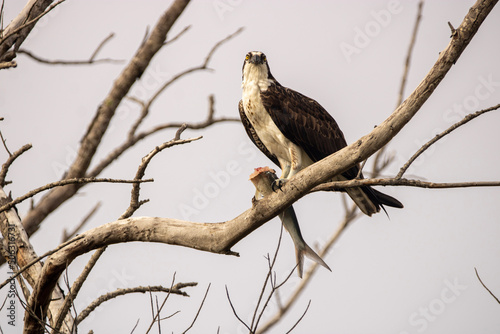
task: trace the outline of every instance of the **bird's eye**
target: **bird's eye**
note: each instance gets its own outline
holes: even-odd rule
[[[249,60],[250,58],[250,54],[247,54],[245,58],[245,60]]]
[[[262,55],[262,59],[264,62],[267,61],[267,57],[264,55]]]

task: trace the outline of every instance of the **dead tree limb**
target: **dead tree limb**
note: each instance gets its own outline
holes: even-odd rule
[[[122,60],[107,58],[95,59],[98,53],[109,40],[115,36],[111,33],[102,41],[100,43],[89,58],[85,60],[50,60],[39,56],[28,50],[20,49],[16,52],[19,54],[23,54],[36,61],[43,64],[52,65],[88,65],[102,63],[121,63],[125,62]]]
[[[23,9],[11,23],[3,30],[0,42],[0,63],[9,62],[16,57],[17,52],[19,48],[34,27],[38,20],[55,8],[58,5],[66,0],[60,0],[51,5],[54,0],[30,0]]]

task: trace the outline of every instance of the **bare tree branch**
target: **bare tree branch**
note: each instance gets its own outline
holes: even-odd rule
[[[200,313],[205,301],[209,291],[211,284],[209,284],[207,288],[204,296],[200,305],[194,318],[192,322],[189,326],[182,334],[184,334],[188,332],[193,326],[197,319]]]
[[[234,118],[222,117],[216,118],[213,116],[215,111],[213,98],[209,97],[209,108],[207,117],[204,121],[195,123],[188,123],[172,122],[158,125],[146,131],[135,134],[135,130],[140,125],[142,114],[132,127],[128,137],[121,145],[117,147],[110,153],[88,173],[88,176],[97,176],[107,167],[127,150],[143,139],[165,129],[179,128],[185,125],[186,129],[190,129],[194,130],[203,129],[217,123],[226,122],[241,122],[239,118]],[[139,101],[138,103],[143,103]]]
[[[186,128],[187,127],[184,125],[180,127],[175,136],[175,138],[156,147],[149,154],[142,158],[142,162],[139,167],[134,180],[141,180],[145,173],[146,168],[153,157],[164,149],[177,145],[188,143],[198,140],[202,138],[202,136],[197,137],[183,140],[180,139],[180,135]],[[130,205],[120,218],[121,219],[127,218],[131,216],[144,202],[139,201],[139,192],[140,188],[139,183],[135,183],[132,189],[132,193]]]
[[[422,146],[403,166],[400,170],[396,177],[397,178],[401,178],[406,171],[415,160],[426,150],[432,145],[442,138],[461,126],[467,123],[477,117],[487,112],[499,109],[500,108],[500,104],[495,105],[495,106],[475,112],[471,114],[466,115],[462,120],[454,124],[444,131],[438,134]]]
[[[497,302],[498,303],[500,304],[500,302],[499,298],[497,298],[483,282],[480,277],[476,268],[474,268],[476,275],[481,284],[488,292]]]
[[[421,0],[418,5],[416,19],[415,19],[413,31],[407,51],[404,68],[401,80],[399,93],[397,98],[396,107],[398,107],[402,103],[403,99],[410,67],[414,46],[416,43],[416,39],[421,18],[423,9],[423,5],[424,1]],[[384,156],[385,152],[387,146],[384,146],[375,154],[373,164],[374,168],[379,165],[379,160]]]
[[[77,317],[75,321],[77,325],[80,324],[93,311],[102,304],[107,301],[126,294],[135,293],[161,292],[170,293],[188,297],[190,296],[186,292],[181,290],[186,287],[192,287],[198,285],[194,281],[189,283],[178,283],[171,287],[173,288],[166,288],[162,286],[145,286],[147,287],[140,286],[131,288],[119,289],[100,296],[95,300],[90,303]]]
[[[102,63],[123,63],[125,60],[110,59],[112,58],[95,59],[98,53],[103,47],[115,34],[112,33],[106,37],[98,46],[92,54],[89,59],[85,60],[52,60],[46,59],[36,55],[32,52],[27,50],[20,49],[16,52],[19,54],[23,54],[31,58],[36,61],[44,64],[53,65],[86,65]]]
[[[376,178],[368,179],[360,179],[345,181],[328,182],[317,186],[312,189],[311,192],[320,191],[339,191],[346,188],[357,187],[364,185],[377,186],[375,185],[386,186],[406,186],[424,188],[433,189],[456,188],[481,187],[496,187],[500,186],[500,181],[486,181],[456,182],[433,182],[410,179],[406,179],[402,178],[400,179],[396,178],[388,178],[380,179]]]
[[[239,322],[243,324],[251,333],[252,331],[252,329],[247,325],[245,321],[240,318],[231,300],[228,289],[227,285],[225,286],[226,294],[227,298],[230,304],[231,310],[232,308],[233,313]]]
[[[128,180],[105,178],[97,178],[92,177],[88,178],[81,178],[65,179],[61,181],[53,182],[37,188],[1,206],[0,207],[0,212],[11,209],[11,208],[27,199],[32,197],[39,193],[52,188],[61,187],[68,185],[75,184],[100,183],[132,183],[134,184],[146,182],[153,182],[153,179],[139,180]]]
[[[191,25],[188,25],[180,31],[177,35],[170,39],[164,42],[164,46],[165,45],[172,43],[177,40],[188,31],[191,27]]]
[[[1,131],[0,132],[0,138],[5,149],[9,156],[13,155],[12,154],[9,150],[6,144],[6,138],[5,140]],[[0,117],[0,121],[2,121],[5,119],[2,117]]]
[[[142,106],[141,115],[134,126],[132,128],[128,136],[135,134],[135,131],[138,127],[142,121],[147,115],[153,103],[165,90],[167,88],[184,76],[191,73],[204,70],[212,70],[208,66],[210,60],[215,52],[220,46],[234,37],[243,31],[243,26],[235,32],[229,35],[215,44],[208,53],[204,61],[201,65],[187,69],[179,73],[163,84],[152,96],[148,101],[140,103]]]
[[[12,154],[8,151],[6,145],[5,147],[8,153],[9,153],[9,157],[6,162],[2,165],[2,168],[0,172],[0,186],[3,187],[7,184],[5,179],[9,168],[16,159],[22,154],[33,147],[32,146],[31,144],[26,144],[18,150],[16,151]],[[4,140],[4,144],[5,146],[5,142]]]
[[[398,95],[397,103],[396,106],[398,106],[402,103],[410,66],[412,54],[413,54],[413,50],[416,40],[422,15],[423,6],[424,4],[424,0],[420,0],[418,4],[417,14],[414,25],[406,58],[404,67],[404,71],[402,77],[400,85],[400,89]]]
[[[160,319],[160,313],[169,297],[170,297],[171,293],[172,290],[174,285],[176,273],[174,272],[172,279],[172,280],[169,291],[168,290],[167,295],[164,299],[161,306],[160,307],[157,311],[156,315],[155,316],[153,311],[153,318],[151,323],[146,332],[146,334],[148,334],[155,322],[156,321],[158,320],[159,323]]]
[[[293,330],[299,323],[304,317],[308,310],[310,306],[311,302],[311,300],[309,300],[309,301],[306,308],[301,316],[292,327],[293,328],[289,328],[291,329],[285,333],[288,334],[292,332]]]
[[[59,309],[56,317],[55,318],[54,327],[52,333],[55,334],[59,331],[67,315],[74,300],[78,294],[83,284],[87,278],[90,272],[106,249],[106,246],[96,250],[96,251],[91,258],[87,263],[85,267],[69,289],[67,294],[64,299],[63,303]],[[76,325],[76,321],[72,324]]]
[[[0,62],[11,61],[15,56],[20,46],[33,28],[36,22],[60,4],[66,0],[60,0],[50,6],[53,0],[30,0],[20,13],[6,28],[2,33],[2,38],[0,41]],[[9,51],[9,50],[14,44],[14,50]]]

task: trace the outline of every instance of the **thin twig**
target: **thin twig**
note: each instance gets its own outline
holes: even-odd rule
[[[292,327],[293,328],[289,328],[291,329],[285,333],[288,334],[292,332],[292,331],[299,323],[304,317],[306,314],[310,306],[311,302],[311,300],[309,300],[309,301],[306,308],[301,316],[297,321]]]
[[[140,318],[138,318],[135,324],[130,333],[130,334],[134,334],[133,333],[137,327],[140,320]]]
[[[211,109],[209,108],[208,116],[204,121],[196,123],[184,123],[174,122],[158,125],[146,131],[133,135],[129,135],[135,131],[135,129],[130,131],[127,139],[119,146],[106,156],[107,157],[95,166],[93,170],[88,173],[89,176],[97,176],[109,165],[126,151],[140,141],[160,131],[174,128],[178,129],[185,124],[187,129],[197,130],[206,128],[214,124],[224,122],[241,122],[240,118],[232,117],[224,117],[216,118],[210,117]],[[143,120],[140,116],[133,126],[133,127],[137,128]]]
[[[95,58],[99,52],[108,41],[114,37],[114,33],[110,33],[98,46],[96,49],[92,54],[90,58],[90,61],[94,61]]]
[[[6,144],[6,140],[5,140],[1,131],[0,132],[0,138],[4,147],[7,152],[10,158],[11,155],[12,157],[12,155],[8,148]],[[2,121],[5,119],[2,117],[1,121]]]
[[[87,263],[81,274],[78,277],[73,283],[67,295],[61,308],[60,309],[55,322],[53,334],[58,332],[66,315],[69,310],[73,300],[75,299],[79,292],[83,284],[87,278],[93,268],[99,259],[106,249],[106,247],[102,247],[95,251],[91,258]]]
[[[218,48],[219,47],[226,42],[233,38],[237,35],[241,33],[244,29],[244,27],[240,27],[238,30],[233,33],[229,35],[225,38],[216,43],[212,48],[206,57],[204,62],[202,66],[207,67],[210,60],[212,56]]]
[[[97,55],[109,40],[114,37],[114,33],[110,33],[104,40],[100,42],[96,49],[93,52],[88,60],[49,60],[36,55],[30,51],[22,49],[19,49],[17,52],[20,54],[24,54],[34,60],[44,64],[55,65],[86,65],[100,63],[123,63],[125,60],[118,60],[107,58],[99,59],[95,59]]]
[[[8,210],[27,199],[41,192],[53,188],[73,184],[101,183],[135,183],[133,184],[148,182],[153,182],[153,179],[137,180],[128,180],[105,178],[100,178],[89,177],[85,178],[78,178],[66,179],[59,181],[50,183],[35,189],[27,193],[0,207],[0,212]]]
[[[192,322],[188,328],[183,332],[183,334],[187,333],[193,326],[197,319],[200,313],[205,301],[209,291],[211,285],[209,282],[209,284],[206,291],[201,303],[195,316]]]
[[[147,167],[150,162],[154,156],[163,150],[170,147],[174,146],[189,143],[198,140],[202,138],[202,136],[197,137],[183,140],[180,139],[180,134],[186,129],[186,125],[182,125],[176,133],[175,138],[156,147],[142,159],[141,163],[138,168],[134,180],[140,181],[144,175]],[[140,187],[139,182],[135,182],[133,186],[131,192],[131,199],[129,207],[126,210],[120,217],[120,219],[124,219],[129,217],[146,201],[139,201],[139,197]]]
[[[158,333],[161,334],[161,330],[160,317],[160,311],[158,303],[158,296],[155,296],[155,300],[156,308],[158,316],[157,322],[158,328]]]
[[[396,177],[397,178],[401,178],[406,171],[415,160],[426,150],[432,145],[442,138],[461,126],[476,118],[481,115],[490,111],[496,110],[500,108],[500,104],[495,105],[489,108],[477,111],[473,113],[467,115],[459,122],[455,123],[444,131],[438,134],[426,143],[416,152],[413,155],[403,166],[400,170]]]
[[[205,70],[209,70],[208,65],[212,57],[215,52],[220,46],[234,37],[243,31],[243,26],[235,32],[229,35],[215,44],[208,53],[203,63],[199,66],[190,68],[179,73],[163,84],[152,96],[145,104],[144,109],[149,109],[154,101],[159,97],[162,92],[172,84],[181,78],[188,74],[198,71]]]
[[[233,313],[237,319],[238,320],[251,332],[252,332],[252,329],[241,319],[237,313],[235,308],[231,300],[228,289],[227,285],[225,285],[226,295]]]
[[[99,297],[88,305],[78,316],[75,321],[78,325],[94,310],[99,306],[105,302],[109,300],[113,299],[119,296],[126,295],[132,293],[164,292],[169,294],[171,293],[182,296],[189,297],[187,293],[181,290],[182,288],[187,287],[192,287],[198,284],[194,282],[187,283],[178,283],[170,288],[166,288],[162,286],[140,286],[131,288],[119,289],[105,294]]]
[[[89,65],[103,63],[116,63],[116,64],[125,62],[124,60],[114,59],[109,58],[95,59],[90,58],[87,60],[60,60],[62,59],[52,60],[46,59],[36,55],[32,52],[24,49],[20,49],[17,53],[19,54],[23,54],[36,61],[43,64],[52,65]]]
[[[423,5],[424,1],[421,0],[418,5],[417,12],[412,33],[409,45],[407,50],[404,67],[403,73],[401,79],[398,97],[397,96],[396,108],[402,103],[410,68],[411,61],[416,40],[422,15]],[[380,165],[379,161],[386,151],[387,145],[384,145],[375,155],[373,163],[373,168],[386,168]]]
[[[319,265],[315,262],[314,262],[308,271],[304,274],[302,279],[291,295],[278,312],[261,327],[257,333],[262,334],[268,332],[272,327],[278,323],[296,301],[305,289],[311,280]],[[329,251],[350,224],[360,215],[357,206],[353,204],[343,220],[334,233],[333,233],[328,241],[318,253],[320,257],[324,258]],[[354,214],[357,210],[359,214]]]
[[[402,76],[398,98],[396,106],[398,106],[402,103],[407,80],[411,61],[411,58],[413,54],[413,49],[416,42],[416,39],[419,28],[419,25],[421,21],[422,16],[422,12],[424,1],[422,0],[418,3],[417,15],[415,21],[411,38],[407,53],[407,54],[404,66],[404,71]]]
[[[274,265],[275,264],[280,247],[282,239],[283,231],[283,223],[280,226],[280,234],[278,240],[277,246],[274,254],[272,262],[269,261],[269,254],[267,258],[268,260],[268,265],[269,269],[265,280],[263,285],[255,308],[250,327],[251,327],[253,332],[254,332],[261,317],[264,312],[265,306],[268,304],[266,303],[261,312],[255,323],[255,321],[258,311],[261,302],[267,286],[267,281],[272,280],[272,276]]]
[[[175,280],[176,273],[174,272],[171,283],[170,288],[167,293],[167,295],[163,301],[156,315],[154,316],[152,321],[145,334],[148,334],[156,321],[157,318],[160,319],[160,313],[169,297],[171,295],[173,288],[173,287]]]
[[[33,147],[32,146],[31,144],[27,144],[22,147],[18,150],[11,154],[8,150],[0,131],[0,136],[4,145],[5,148],[9,154],[9,158],[7,160],[2,166],[2,168],[0,172],[0,185],[1,187],[5,186],[6,182],[5,179],[9,168],[16,159],[22,154]]]
[[[184,27],[178,34],[171,39],[168,40],[163,43],[164,46],[173,42],[177,40],[193,26],[189,25],[185,27]]]
[[[500,300],[493,294],[483,282],[480,277],[476,268],[474,268],[476,275],[478,279],[482,285],[489,293],[497,302],[498,303],[500,304]]]

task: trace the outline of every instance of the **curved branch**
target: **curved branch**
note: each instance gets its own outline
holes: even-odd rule
[[[9,151],[9,157],[6,162],[2,165],[2,168],[0,172],[0,185],[1,187],[5,186],[6,182],[6,180],[5,179],[9,168],[14,161],[22,154],[32,148],[32,144],[26,144],[18,150],[16,151],[12,154],[11,155]],[[5,142],[4,140],[4,144],[5,146]]]
[[[134,293],[161,292],[176,294],[183,296],[190,297],[187,293],[181,290],[182,288],[195,286],[198,284],[194,282],[188,283],[179,283],[175,284],[172,288],[166,288],[162,286],[150,286],[144,287],[140,286],[132,288],[118,289],[112,292],[102,295],[92,302],[81,312],[80,312],[75,321],[77,325],[83,321],[87,316],[99,306],[103,303],[119,296]]]
[[[487,112],[499,109],[500,108],[500,104],[495,105],[495,106],[475,112],[471,114],[466,115],[462,120],[454,124],[444,131],[438,134],[422,146],[403,166],[400,170],[396,177],[397,178],[401,178],[406,171],[415,160],[426,150],[432,145],[442,138],[461,126],[467,123],[477,117]]]
[[[97,178],[92,177],[88,178],[79,178],[67,179],[60,181],[50,183],[35,189],[1,206],[0,207],[0,213],[4,211],[8,210],[27,199],[34,196],[39,193],[44,191],[50,189],[63,186],[76,184],[99,183],[131,183],[135,184],[147,182],[152,182],[154,179],[138,180],[124,180],[105,178]]]
[[[500,187],[500,181],[482,181],[460,182],[431,182],[412,179],[408,179],[393,177],[395,178],[387,178],[357,179],[345,181],[339,181],[323,183],[311,189],[311,192],[322,191],[340,191],[346,188],[358,187],[363,185],[376,186],[404,186],[434,189],[457,188],[480,187]]]
[[[73,243],[70,248],[63,249],[48,258],[30,297],[29,306],[41,319],[45,319],[45,311],[50,301],[50,295],[60,275],[64,269],[75,257],[88,251],[109,244],[127,241],[140,241],[168,243],[217,253],[230,254],[233,245],[285,209],[316,186],[329,180],[334,176],[346,170],[351,166],[364,160],[377,151],[398,133],[412,118],[437,87],[452,66],[458,59],[496,3],[496,0],[484,0],[476,3],[469,11],[447,47],[440,54],[436,62],[427,75],[410,96],[380,125],[368,134],[347,147],[299,172],[284,185],[283,192],[275,193],[257,202],[253,207],[230,221],[215,224],[189,222],[165,218],[131,218],[107,224],[85,233],[85,237]],[[25,324],[25,332],[42,333],[43,329],[38,324],[35,317],[27,312]]]
[[[43,58],[34,54],[30,51],[22,49],[20,49],[16,52],[19,54],[24,54],[34,60],[44,64],[53,65],[87,65],[101,63],[122,63],[125,61],[121,60],[108,58],[96,59],[95,58],[99,52],[103,47],[110,39],[114,37],[114,33],[109,34],[97,47],[90,57],[86,60],[51,60]]]
[[[499,298],[494,295],[491,291],[483,282],[480,277],[476,268],[474,268],[475,270],[476,275],[478,279],[481,284],[488,292],[496,301],[496,302],[500,304],[500,302]]]

